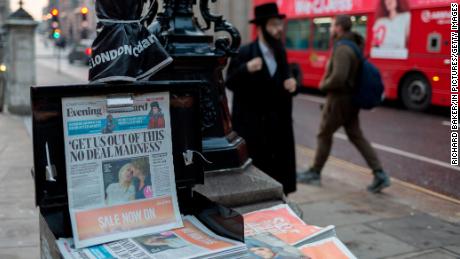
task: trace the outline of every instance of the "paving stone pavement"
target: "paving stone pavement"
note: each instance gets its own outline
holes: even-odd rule
[[[366,191],[366,186],[373,180],[369,170],[331,157],[323,173],[322,187],[316,187],[298,184],[298,190],[295,194],[288,196],[290,200],[298,203],[303,211],[303,218],[307,223],[320,226],[335,225],[338,236],[358,258],[456,258],[460,258],[460,202],[439,196],[434,196],[416,187],[412,188],[404,183],[394,180],[392,186],[380,194],[371,194]],[[313,156],[313,151],[304,147],[297,147],[298,166],[302,169],[306,169]]]
[[[0,259],[32,259],[39,258],[39,242],[38,211],[35,205],[35,192],[34,183],[31,174],[31,169],[33,166],[33,161],[32,140],[30,136],[31,127],[30,118],[22,118],[0,113]],[[65,74],[59,74],[54,69],[37,62],[37,85],[49,85],[79,83],[85,82],[86,78],[77,76],[71,77]]]
[[[34,201],[35,195],[33,182],[30,171],[33,164],[31,139],[27,132],[22,119],[6,115],[0,114],[0,259],[29,258],[39,258],[38,217],[38,212],[35,206]]]

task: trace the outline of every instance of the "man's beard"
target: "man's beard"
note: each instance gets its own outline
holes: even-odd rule
[[[282,40],[281,39],[277,39],[270,34],[266,29],[266,24],[262,26],[262,33],[265,40],[268,45],[272,50],[276,60],[278,64],[283,63],[286,58],[286,54],[284,44]]]

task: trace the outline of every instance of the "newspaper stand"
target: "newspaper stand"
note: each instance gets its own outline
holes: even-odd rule
[[[206,226],[218,234],[240,241],[244,241],[243,226],[243,218],[239,213],[211,201],[206,197],[194,191],[193,187],[197,184],[203,184],[204,174],[201,158],[195,155],[192,165],[185,165],[183,152],[187,150],[202,151],[202,138],[200,100],[200,88],[207,86],[205,81],[159,81],[129,84],[99,84],[56,86],[32,87],[31,91],[33,118],[33,134],[34,168],[31,173],[35,181],[36,204],[39,208],[41,258],[62,258],[55,242],[59,238],[72,236],[68,204],[64,144],[63,120],[61,99],[65,97],[107,96],[128,95],[169,91],[170,95],[171,127],[172,135],[173,154],[178,200],[181,213],[185,215],[195,215],[199,219],[210,213],[201,213],[212,210],[215,214],[232,219],[226,221],[229,225],[222,225],[217,228],[210,225]],[[200,220],[205,224],[205,220]]]

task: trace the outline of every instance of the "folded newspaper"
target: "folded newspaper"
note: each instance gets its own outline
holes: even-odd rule
[[[71,222],[75,246],[79,248],[142,235],[183,227],[177,199],[173,162],[169,102],[169,92],[128,96],[105,96],[70,98],[63,98],[62,103],[64,129],[67,185]]]
[[[308,225],[293,212],[288,205],[283,204],[274,207],[253,212],[244,215],[245,227],[245,242],[248,247],[250,256],[247,258],[301,258],[310,259],[331,258],[335,259],[342,258],[347,258],[352,259],[356,258],[337,237],[334,226],[329,226],[324,228]]]
[[[335,227],[331,225],[327,227],[323,228],[306,224],[303,220],[298,217],[287,204],[282,204],[270,208],[248,213],[244,215],[245,233],[245,237],[249,237],[264,233],[269,233],[286,243],[290,245],[294,245],[296,246],[328,237],[332,237],[336,236]]]
[[[247,253],[247,249],[244,243],[218,236],[208,229],[193,216],[185,216],[183,221],[185,227],[155,234],[142,236],[134,238],[121,240],[105,244],[82,249],[76,249],[74,248],[72,239],[58,239],[57,244],[59,249],[62,254],[64,259],[109,259],[113,258],[124,259],[157,259],[165,259],[170,258],[174,259],[193,258],[230,258],[241,257]]]
[[[303,255],[313,259],[318,258],[322,258],[345,259],[357,259],[351,252],[338,238],[334,237],[328,238],[311,243],[299,247],[299,248]]]
[[[245,239],[249,254],[247,258],[259,259],[262,258],[285,259],[357,259],[346,246],[336,237],[330,237],[302,245],[298,246],[291,246],[269,233],[259,234],[249,237]]]

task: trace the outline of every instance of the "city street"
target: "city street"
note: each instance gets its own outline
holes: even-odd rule
[[[386,170],[395,178],[460,200],[458,189],[460,182],[460,168],[449,166],[449,143],[450,139],[449,134],[448,110],[436,107],[425,113],[412,112],[404,109],[393,103],[389,103],[371,111],[361,111],[361,123],[365,134],[376,149]],[[297,95],[294,104],[294,119],[297,144],[312,150],[316,147],[316,138],[321,114],[320,105],[325,101],[323,96],[310,92]],[[62,51],[60,63],[62,78],[67,78],[71,82],[53,80],[58,70],[57,50],[50,46],[46,48],[41,37],[37,37],[37,61],[39,71],[38,76],[47,78],[38,80],[52,84],[73,83],[82,83],[87,81],[88,66],[79,63],[69,64],[67,57],[68,51]],[[365,162],[353,145],[348,141],[343,129],[336,133],[332,154],[333,156],[366,168]],[[308,160],[304,162],[312,162]]]
[[[153,1],[23,0],[14,3],[0,0],[0,214],[0,259],[89,258],[300,258],[325,259],[345,258],[388,259],[460,259],[460,166],[451,166],[460,130],[455,129],[458,107],[458,16],[458,1],[436,0],[355,0],[317,1],[313,0]],[[337,123],[356,126],[356,107],[375,107],[370,110],[360,110],[359,119],[364,135],[378,155],[384,171],[355,126],[347,128],[354,142],[366,153],[374,173],[342,128],[334,133],[331,152],[320,174],[311,171],[301,182],[293,176],[309,169],[315,160],[318,133],[327,94],[346,94],[330,102],[325,130]],[[299,84],[318,87],[296,89]],[[283,206],[284,212],[273,209],[277,205]]]
[[[394,178],[393,186],[380,195],[368,194],[364,187],[373,179],[361,157],[346,139],[342,131],[337,134],[332,155],[324,171],[322,188],[298,184],[298,191],[287,198],[299,206],[307,223],[321,226],[336,225],[338,236],[358,258],[458,258],[460,254],[460,200],[448,198],[437,193],[453,193],[458,171],[447,166],[448,144],[447,129],[445,116],[434,113],[423,114],[410,112],[389,106],[384,106],[370,112],[362,112],[362,122],[366,134],[375,145],[387,169]],[[0,179],[12,179],[3,183],[0,192],[1,213],[0,258],[39,258],[38,212],[34,205],[33,184],[29,170],[32,166],[31,127],[30,119],[0,115],[0,127],[2,134],[0,141],[0,163],[4,169],[0,171]],[[319,105],[325,98],[315,94],[302,94],[296,97],[294,114],[297,145],[298,170],[306,169],[313,158],[316,134],[320,117]],[[42,43],[37,42],[37,84],[44,85],[86,83],[87,67],[79,64],[69,65],[64,55],[61,59],[61,73],[57,72],[57,60],[51,48],[45,48]],[[432,192],[408,183],[415,183],[438,192]]]
[[[399,107],[394,102],[370,111],[362,111],[360,117],[364,134],[373,145],[381,159],[385,170],[393,177],[418,186],[459,199],[458,187],[460,183],[460,168],[450,166],[449,162],[450,156],[449,115],[448,110],[434,107],[431,112],[423,113],[412,112]],[[295,99],[294,112],[294,117],[296,140],[298,144],[313,150],[316,146],[316,137],[320,121],[320,104],[324,103],[324,98],[316,94],[301,94]],[[335,134],[332,155],[348,162],[367,168],[365,161],[355,148],[348,140],[343,129]]]
[[[70,64],[67,57],[69,52],[69,48],[62,50],[60,50],[54,46],[52,42],[47,39],[46,38],[47,44],[45,44],[45,39],[41,36],[37,34],[35,38],[36,48],[37,78],[37,82],[43,82],[46,84],[82,83],[87,82],[89,66],[76,62],[74,64]],[[68,82],[61,82],[53,80],[57,75],[63,75],[65,79],[66,77]]]

